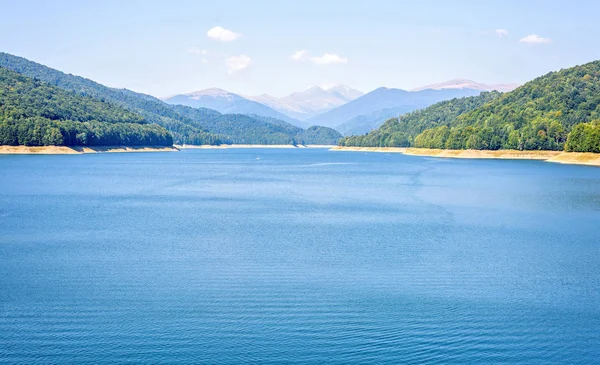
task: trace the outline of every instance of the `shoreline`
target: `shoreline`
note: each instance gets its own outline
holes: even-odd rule
[[[97,153],[116,153],[149,152],[176,152],[182,149],[225,149],[234,148],[238,149],[251,148],[271,148],[273,149],[284,148],[288,149],[293,148],[315,148],[328,149],[335,148],[335,145],[285,145],[234,144],[230,145],[174,145],[170,147],[136,146],[16,146],[0,145],[0,155],[11,155],[15,154],[24,155],[67,155]]]
[[[440,149],[385,147],[353,147],[337,146],[329,150],[336,151],[376,152],[401,153],[407,155],[446,158],[475,159],[509,159],[538,160],[548,162],[567,164],[573,164],[593,166],[600,166],[600,154],[596,153],[582,152],[546,151],[494,150],[446,150]]]
[[[12,146],[2,145],[0,148],[0,155],[5,154],[16,154],[27,155],[31,154],[46,155],[67,155],[78,154],[101,153],[111,153],[154,152],[174,152],[179,150],[175,147],[162,147],[140,146]]]
[[[296,148],[318,148],[331,149],[337,147],[334,145],[280,145],[282,144],[275,145],[253,144],[233,144],[211,145],[185,145],[175,145],[173,146],[179,149],[224,149],[235,148],[239,149],[250,148],[274,148],[272,149],[283,148],[289,149]]]

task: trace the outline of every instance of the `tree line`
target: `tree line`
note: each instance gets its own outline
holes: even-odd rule
[[[164,128],[154,124],[148,124],[144,118],[137,114],[119,107],[108,102],[62,90],[36,79],[32,79],[0,67],[0,145],[22,145],[31,146],[64,145],[96,146],[103,145],[147,145],[170,146],[173,142],[170,133]]]
[[[590,63],[550,73],[533,80],[511,92],[502,94],[495,92],[440,103],[397,119],[390,120],[377,130],[363,136],[354,136],[340,140],[340,145],[356,146],[406,147],[411,146],[423,148],[494,150],[501,149],[534,150],[562,150],[584,152],[599,152],[600,136],[598,132],[600,117],[600,60]]]
[[[252,115],[222,114],[214,110],[177,105],[170,105],[152,96],[134,92],[130,90],[110,88],[85,78],[64,73],[20,57],[0,52],[0,67],[4,67],[28,77],[37,79],[57,88],[71,92],[83,97],[92,98],[104,103],[120,107],[121,112],[126,111],[130,113],[125,116],[141,118],[148,124],[157,124],[163,127],[171,134],[174,143],[199,145],[204,144],[214,145],[232,143],[259,144],[289,144],[300,143],[304,138],[306,143],[337,141],[340,137],[329,129],[312,130],[305,136],[303,130],[280,120]],[[122,122],[136,122],[125,118]],[[69,119],[66,114],[60,118]],[[55,118],[49,114],[50,119]]]

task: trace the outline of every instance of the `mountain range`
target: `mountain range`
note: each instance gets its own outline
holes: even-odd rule
[[[242,96],[225,90],[214,88],[169,97],[162,100],[170,104],[214,109],[224,113],[236,113],[269,117],[283,120],[300,127],[311,125],[320,125],[334,128],[346,135],[364,134],[378,127],[388,119],[428,106],[440,101],[461,97],[477,95],[482,91],[510,91],[518,85],[512,84],[504,84],[488,85],[464,79],[455,79],[443,83],[426,86],[409,91],[390,88],[379,88],[366,94],[360,91],[345,85],[326,87],[316,86],[300,92],[296,92],[283,97],[276,97],[266,94],[255,96]]]
[[[231,92],[218,88],[212,88],[203,90],[164,98],[163,101],[172,105],[182,105],[194,108],[205,108],[212,109],[224,114],[235,114],[256,115],[279,119],[298,126],[307,126],[294,118],[273,109],[259,102],[253,101]]]
[[[281,98],[274,97],[267,94],[256,96],[248,96],[249,99],[265,104],[274,109],[300,120],[304,120],[345,104],[361,96],[365,93],[344,85],[337,85],[329,87],[314,86],[304,91],[296,92]]]
[[[70,145],[84,145],[90,141],[102,141],[109,140],[116,144],[128,145],[144,143],[149,140],[163,144],[217,144],[228,143],[251,144],[334,144],[341,136],[337,131],[319,126],[305,130],[279,119],[255,115],[226,114],[210,109],[168,104],[152,96],[125,89],[111,88],[85,78],[65,73],[20,57],[0,52],[0,67],[13,72],[18,76],[7,73],[6,80],[19,80],[18,85],[32,85],[16,93],[10,83],[6,83],[5,91],[0,88],[0,95],[10,96],[13,102],[7,111],[9,118],[3,118],[0,113],[0,132],[11,134],[17,130],[24,138],[13,139],[13,144],[36,145],[45,144],[61,139]],[[49,138],[29,138],[38,134],[42,127]],[[51,98],[58,95],[62,99],[60,104],[50,104]],[[37,106],[32,113],[30,105],[46,105],[45,109]],[[100,138],[108,132],[115,137]],[[103,114],[106,110],[110,110],[110,118]],[[0,98],[0,112],[5,102]],[[71,138],[74,132],[77,138]]]
[[[340,145],[368,147],[415,147],[420,148],[494,150],[503,149],[530,150],[562,150],[574,152],[600,152],[600,60],[549,73],[532,80],[509,92],[482,92],[480,95],[443,101],[423,109],[387,121],[379,128],[365,135],[346,137],[340,141]]]
[[[428,89],[420,91],[409,91],[398,89],[381,87],[341,106],[308,120],[312,124],[333,127],[347,135],[366,133],[382,124],[385,120],[419,109],[426,107],[440,101],[452,99],[458,97],[478,95],[482,91],[471,89],[444,89],[438,90]]]
[[[346,135],[357,135],[364,134],[378,127],[386,120],[430,105],[440,101],[479,94],[482,90],[501,89],[508,90],[512,85],[487,85],[467,80],[454,80],[440,84],[432,85],[413,91],[381,87],[366,94],[345,85],[329,87],[314,87],[279,98],[267,95],[256,97],[245,97],[222,89],[214,88],[191,93],[172,96],[162,101],[154,97],[124,89],[114,89],[77,76],[70,75],[9,54],[0,53],[0,65],[29,77],[35,78],[65,90],[108,101],[140,115],[145,121],[165,127],[173,136],[174,143],[202,144],[229,143],[296,143],[301,131],[311,125],[323,127],[311,130],[310,136],[320,133],[327,137],[322,140],[311,140],[306,143],[332,143],[334,134],[326,127],[336,129]],[[288,125],[282,130],[282,122]]]
[[[167,146],[173,143],[202,144],[238,143],[247,144],[334,144],[342,137],[339,132],[326,126],[347,127],[353,134],[358,128],[373,127],[389,115],[397,115],[372,132],[343,139],[340,144],[350,146],[411,146],[428,148],[477,149],[564,150],[582,152],[600,152],[600,61],[549,73],[503,94],[495,89],[510,90],[514,85],[485,85],[466,80],[455,80],[410,91],[382,87],[360,96],[358,91],[342,86],[328,89],[312,88],[286,98],[309,110],[326,110],[339,103],[344,103],[305,121],[317,125],[304,129],[277,118],[282,114],[267,106],[220,89],[212,89],[169,98],[175,104],[168,104],[154,97],[124,89],[111,88],[87,79],[62,72],[23,58],[0,52],[0,144],[33,146],[46,145],[150,145]],[[256,113],[275,113],[276,117],[261,115]],[[207,104],[224,112],[202,107]],[[179,103],[191,103],[193,107]]]
[[[342,105],[363,95],[362,92],[343,85],[338,85],[328,88],[316,86],[301,92],[296,92],[284,97],[279,98],[266,94],[255,96],[243,96],[218,88],[211,88],[193,92],[171,96],[161,100],[173,105],[184,105],[196,108],[207,108],[216,110],[222,113],[233,114],[251,114],[280,119],[301,127],[306,127],[310,124],[302,121]]]

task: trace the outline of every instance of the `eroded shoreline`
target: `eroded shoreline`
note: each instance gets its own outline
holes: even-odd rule
[[[274,148],[272,149],[283,148],[287,149],[294,148],[321,148],[330,149],[337,146],[331,145],[282,145],[233,144],[229,145],[175,145],[171,147],[133,146],[73,146],[14,146],[0,145],[0,155],[5,154],[22,154],[55,155],[76,154],[99,153],[147,152],[173,152],[182,149],[223,149],[236,148],[240,149],[249,148]]]
[[[335,151],[383,152],[394,153],[400,153],[410,155],[449,158],[476,159],[514,159],[537,160],[556,163],[585,165],[594,166],[600,166],[600,154],[596,153],[565,152],[561,151],[531,151],[509,150],[498,150],[494,151],[486,150],[449,150],[435,149],[413,148],[381,147],[352,147],[336,146],[330,150]]]
[[[181,149],[217,149],[240,148],[284,148],[288,149],[299,148],[324,148],[331,149],[337,147],[334,145],[280,145],[282,144],[275,145],[253,144],[224,144],[222,145],[175,145],[176,148]]]
[[[52,155],[78,154],[99,153],[118,153],[141,152],[169,152],[178,151],[177,147],[161,147],[139,146],[85,146],[8,146],[4,145],[0,147],[0,154],[29,154]]]

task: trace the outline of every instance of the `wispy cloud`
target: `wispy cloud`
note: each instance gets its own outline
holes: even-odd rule
[[[208,51],[204,49],[201,49],[197,47],[189,47],[188,49],[188,53],[194,54],[207,55],[208,53]]]
[[[224,42],[230,42],[235,40],[242,36],[241,34],[222,27],[221,26],[217,26],[212,28],[207,32],[207,36],[212,39]]]
[[[523,43],[532,44],[546,44],[551,43],[551,39],[547,38],[541,37],[535,34],[532,34],[520,39],[519,42]]]
[[[495,30],[495,33],[501,38],[509,35],[509,32],[505,29],[500,28]]]
[[[209,51],[205,49],[201,49],[197,47],[189,47],[188,49],[188,53],[199,55],[201,55],[201,61],[203,64],[207,64],[209,61],[207,56],[209,55]]]
[[[249,67],[252,63],[251,58],[242,54],[238,56],[233,56],[226,59],[225,61],[228,71],[230,75],[234,73],[245,69]]]
[[[292,54],[291,58],[294,60],[298,61],[305,60],[308,56],[308,52],[305,50],[300,50]]]
[[[332,53],[325,53],[324,55],[315,57],[311,57],[310,59],[314,64],[319,65],[345,64],[348,63],[348,59],[344,57],[340,57],[339,55]]]

